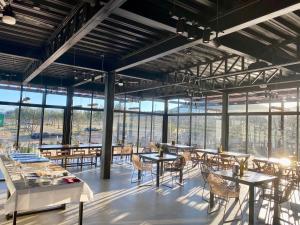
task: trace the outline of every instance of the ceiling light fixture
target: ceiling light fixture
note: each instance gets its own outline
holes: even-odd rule
[[[185,31],[185,20],[184,18],[180,18],[177,23],[176,32],[178,35],[183,35]]]
[[[16,20],[15,15],[13,11],[11,6],[10,5],[6,5],[4,8],[2,20],[3,23],[11,25],[15,25],[16,24]]]
[[[191,41],[196,39],[197,35],[196,36],[197,32],[197,27],[194,25],[192,25],[188,31],[188,40],[192,40]]]
[[[118,86],[123,87],[124,86],[124,82],[121,78],[118,83]]]
[[[203,32],[203,43],[209,43],[210,42],[211,30],[209,27],[206,27]]]

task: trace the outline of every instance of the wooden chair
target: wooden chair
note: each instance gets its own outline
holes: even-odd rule
[[[43,151],[39,154],[42,156],[46,158],[51,159],[52,155],[52,154],[53,153],[49,152],[45,151],[47,152]]]
[[[240,218],[226,221],[225,219],[227,206],[229,202],[230,199],[238,199],[239,204],[239,208],[241,216],[242,218],[242,212],[240,198],[239,200],[240,192],[240,186],[236,184],[231,184],[229,185],[225,180],[218,176],[212,173],[210,173],[207,178],[208,183],[210,188],[210,192],[214,194],[216,197],[225,201],[223,219],[223,223],[231,222],[242,219]]]
[[[133,166],[131,178],[131,183],[135,183],[138,182],[143,181],[143,177],[147,175],[145,174],[148,172],[150,172],[151,175],[152,185],[154,184],[153,178],[152,167],[153,169],[152,164],[147,163],[143,163],[138,155],[134,154],[132,156],[132,164]],[[137,179],[136,181],[133,181],[133,177],[136,172],[138,173],[140,170],[141,176],[141,180]]]
[[[130,159],[130,162],[132,157],[133,151],[133,146],[131,145],[127,145],[123,147],[121,153],[121,155],[125,162],[129,159]]]
[[[61,166],[65,168],[66,168],[67,164],[67,159],[66,161],[67,156],[71,153],[69,151],[65,150],[57,150],[55,155],[51,156],[51,159],[55,162],[59,163],[60,161]]]
[[[165,162],[164,165],[164,171],[169,172],[170,172],[172,179],[172,187],[174,187],[174,178],[176,182],[176,177],[179,177],[181,172],[182,174],[181,176],[183,177],[183,172],[185,165],[186,167],[186,162],[184,157],[183,156],[179,156],[175,161],[171,162]],[[181,185],[182,185],[182,183],[178,182],[177,183]]]
[[[81,150],[76,149],[78,150],[74,150],[73,149],[72,154],[68,155],[66,159],[66,165],[71,165],[71,166],[75,163],[69,164],[68,163],[69,160],[74,161],[75,159],[76,163],[76,164],[78,167],[79,165],[82,171],[83,165],[83,158],[85,154],[85,150],[81,149]]]

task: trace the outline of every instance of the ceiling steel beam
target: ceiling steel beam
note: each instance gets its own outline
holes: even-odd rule
[[[224,32],[219,33],[219,37],[221,37],[257,24],[291,12],[300,9],[300,4],[298,0],[289,1],[261,0],[263,1],[258,1],[254,4],[250,4],[246,7],[228,13],[222,16],[222,24],[220,28]],[[132,54],[128,57],[126,57],[113,69],[118,72],[162,57],[196,45],[203,42],[201,38],[195,39],[197,40],[190,42],[183,38],[185,37],[173,37],[165,40],[145,49],[140,50]],[[177,31],[169,27],[166,28],[167,25],[161,27],[161,29],[166,29],[166,30],[175,32]],[[212,20],[210,24],[212,28],[216,26],[216,21]],[[136,14],[137,17],[141,18],[141,15]],[[158,25],[154,20],[152,23]],[[151,25],[148,18],[147,22]]]
[[[61,31],[54,39],[51,43],[50,47],[46,51],[48,56],[44,59],[33,65],[27,72],[24,79],[23,84],[27,84],[56,60],[66,52],[73,46],[89,33],[111,14],[115,9],[120,7],[127,0],[110,0],[106,5],[96,4],[95,9],[91,8],[87,2],[82,9],[75,15],[73,20],[71,20],[66,24],[66,28]],[[89,15],[88,9],[93,9],[94,13],[89,13],[92,15]],[[69,38],[67,33],[71,31],[72,34]],[[81,18],[81,21],[76,19]]]

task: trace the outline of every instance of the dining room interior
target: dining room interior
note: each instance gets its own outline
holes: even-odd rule
[[[239,224],[300,225],[300,0],[281,1],[277,0],[23,0],[0,0],[0,225],[95,225],[204,225]]]

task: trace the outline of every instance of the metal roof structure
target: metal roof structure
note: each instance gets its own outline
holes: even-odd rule
[[[117,73],[116,79],[124,81],[124,87],[116,87],[116,93],[149,97],[154,95],[160,97],[197,95],[207,93],[233,92],[248,89],[261,89],[286,86],[300,82],[300,1],[252,0],[225,1],[211,0],[108,0],[104,1],[88,0],[65,1],[59,0],[0,0],[1,13],[10,4],[17,20],[15,25],[4,24],[0,19],[0,79],[27,84],[46,84],[52,86],[71,86],[83,91],[92,89],[100,93],[104,91],[103,77],[104,73],[113,71]],[[184,33],[179,35],[176,29],[180,21],[184,21]],[[207,44],[202,41],[210,28],[210,40]],[[192,31],[194,40],[188,38]]]

